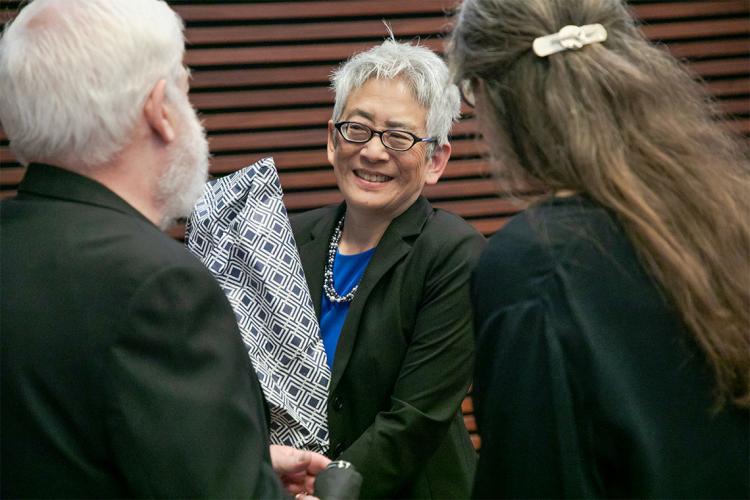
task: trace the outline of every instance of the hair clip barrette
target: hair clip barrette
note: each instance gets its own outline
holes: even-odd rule
[[[545,57],[555,53],[567,50],[576,50],[588,44],[605,41],[607,38],[607,30],[600,24],[591,24],[582,26],[568,25],[565,26],[557,33],[536,38],[533,42],[533,50],[536,55],[540,57]]]

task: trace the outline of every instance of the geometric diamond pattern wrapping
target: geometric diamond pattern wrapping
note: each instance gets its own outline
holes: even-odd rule
[[[282,198],[280,183],[272,158],[265,158],[235,173],[208,183],[186,226],[186,244],[189,250],[200,259],[217,279],[233,307],[244,342],[270,408],[271,418],[270,440],[272,444],[282,444],[324,453],[328,450],[327,403],[328,391],[331,377],[311,297]]]

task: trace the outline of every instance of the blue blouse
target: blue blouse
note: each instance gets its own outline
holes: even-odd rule
[[[351,302],[334,303],[323,293],[321,302],[320,330],[326,354],[328,365],[332,370],[336,348],[347,313]],[[351,255],[343,255],[336,251],[333,267],[333,274],[334,288],[340,296],[346,295],[360,280],[375,250],[374,248],[364,252]]]

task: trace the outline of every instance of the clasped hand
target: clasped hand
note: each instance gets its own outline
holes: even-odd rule
[[[287,491],[293,495],[299,500],[303,499],[307,500],[316,498],[308,495],[308,493],[314,492],[314,484],[316,475],[324,469],[330,461],[326,456],[310,451],[300,450],[288,446],[270,445],[270,452],[273,469],[279,477]]]

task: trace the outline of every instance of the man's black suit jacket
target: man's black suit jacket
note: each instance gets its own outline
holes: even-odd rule
[[[2,289],[0,308],[2,475],[1,497],[279,497],[283,493],[270,465],[262,394],[244,350],[230,305],[206,269],[179,244],[163,233],[126,202],[95,181],[48,165],[31,165],[15,199],[0,204],[2,227],[0,254]]]
[[[474,345],[469,288],[470,274],[485,244],[484,238],[461,218],[441,210],[436,210],[421,196],[409,209],[392,221],[382,238],[363,276],[344,323],[334,359],[328,407],[328,417],[331,445],[330,457],[351,461],[363,476],[362,497],[457,498],[469,496],[477,456],[463,422],[460,406],[469,386],[473,363]],[[344,209],[344,204],[311,211],[292,218],[292,226],[318,318],[322,293],[323,276],[330,236]]]

